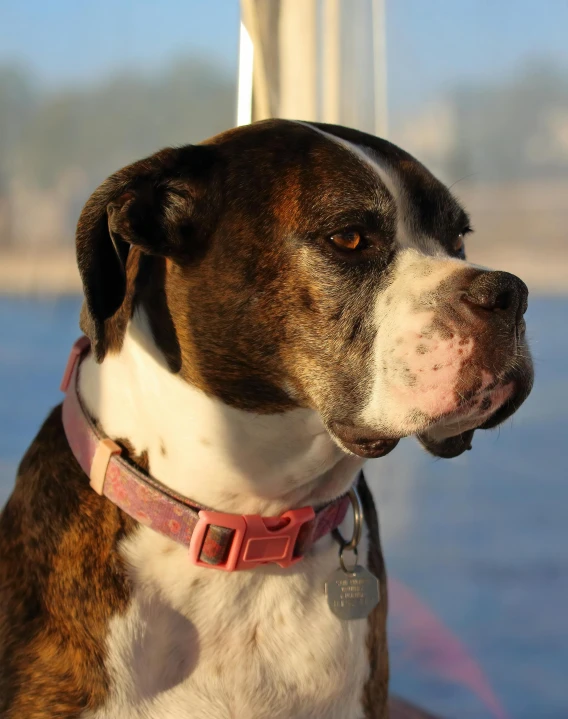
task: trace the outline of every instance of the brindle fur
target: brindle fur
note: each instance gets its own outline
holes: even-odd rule
[[[104,664],[105,654],[104,645],[108,623],[112,615],[125,610],[129,601],[130,589],[117,544],[133,529],[135,522],[107,500],[93,492],[86,477],[72,454],[63,431],[60,405],[51,412],[21,463],[14,491],[0,518],[0,716],[6,719],[54,719],[76,717],[86,708],[94,708],[103,702],[109,686]]]
[[[80,216],[77,232],[77,256],[85,294],[80,326],[90,338],[97,361],[120,350],[127,324],[138,307],[145,309],[153,337],[172,371],[230,406],[259,413],[283,412],[298,406],[318,409],[324,421],[334,417],[349,421],[358,416],[372,383],[371,353],[376,332],[369,310],[378,291],[388,291],[397,227],[397,206],[389,190],[357,156],[312,127],[284,121],[259,123],[246,132],[232,130],[199,146],[165,149],[114,174],[93,193]],[[0,715],[6,719],[74,717],[103,703],[110,682],[104,667],[104,642],[109,618],[128,606],[130,586],[117,546],[136,524],[105,499],[94,493],[66,443],[59,406],[51,413],[21,463],[14,492],[0,517]],[[326,132],[366,147],[385,163],[404,169],[408,201],[414,205],[421,234],[437,238],[450,256],[462,257],[452,250],[452,241],[467,223],[467,216],[448,191],[407,153],[377,138],[336,126],[318,126]],[[381,582],[382,601],[370,616],[367,648],[371,672],[362,697],[366,719],[387,717],[388,659],[386,636],[387,589],[376,512],[365,480],[360,485],[370,540],[368,563]],[[356,260],[333,249],[326,237],[349,225],[364,225],[377,240],[373,254]],[[420,716],[401,703],[391,705],[393,717]]]

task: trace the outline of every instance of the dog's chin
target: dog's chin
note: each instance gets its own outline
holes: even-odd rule
[[[472,448],[471,444],[475,429],[471,429],[454,436],[440,439],[430,436],[427,432],[416,434],[417,438],[424,448],[431,454],[437,457],[449,459],[461,455],[463,452]]]
[[[467,405],[464,406],[460,412],[454,413],[443,419],[439,419],[433,425],[422,431],[416,433],[418,440],[427,451],[436,457],[445,458],[453,458],[472,448],[471,443],[475,431],[479,429],[490,429],[496,427],[513,414],[524,401],[530,392],[532,385],[532,374],[528,374],[521,379],[504,387],[511,386],[512,390],[506,394],[504,399],[489,416],[483,414],[477,417],[473,417],[467,413]]]
[[[373,431],[363,427],[335,421],[330,423],[328,430],[337,443],[345,450],[360,457],[368,459],[382,457],[388,454],[395,448],[399,441],[400,437],[389,437],[380,435]]]

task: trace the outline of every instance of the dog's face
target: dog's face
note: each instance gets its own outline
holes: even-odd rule
[[[345,128],[271,120],[228,132],[200,146],[165,150],[112,176],[90,198],[79,221],[77,245],[86,298],[82,321],[100,361],[106,352],[119,350],[126,323],[138,305],[147,313],[154,339],[166,357],[171,370],[230,405],[259,413],[281,412],[300,406],[317,410],[333,438],[345,449],[367,458],[387,453],[403,435],[417,434],[428,450],[440,456],[456,456],[469,446],[474,429],[493,427],[515,411],[528,394],[532,383],[532,367],[523,329],[528,290],[516,276],[472,266],[465,261],[464,236],[470,231],[468,217],[449,191],[412,157],[385,141]]]

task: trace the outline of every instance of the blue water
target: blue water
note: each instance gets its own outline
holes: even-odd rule
[[[370,463],[368,471],[379,504],[385,554],[389,573],[408,584],[461,640],[482,666],[502,704],[513,719],[568,719],[568,299],[535,299],[529,308],[528,321],[537,376],[533,393],[520,411],[499,430],[476,434],[473,451],[452,461],[433,460],[407,439],[389,457]],[[71,343],[76,337],[79,299],[37,300],[0,299],[0,506],[9,494],[17,463],[52,405],[61,399],[57,388]],[[414,667],[393,635],[392,640],[392,689],[448,717],[483,719],[492,716],[475,697]]]

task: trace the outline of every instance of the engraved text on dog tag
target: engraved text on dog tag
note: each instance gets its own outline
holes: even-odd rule
[[[332,612],[342,620],[361,619],[367,617],[371,611],[380,602],[379,580],[362,566],[356,565],[347,572],[340,568],[334,572],[326,583],[325,588],[329,606]]]

